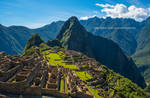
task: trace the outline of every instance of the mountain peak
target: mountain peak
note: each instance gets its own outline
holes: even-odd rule
[[[94,16],[93,19],[101,19],[97,16]]]
[[[79,19],[75,16],[71,16],[68,20],[72,22],[77,22],[78,20]]]
[[[86,32],[87,33],[85,29],[80,23],[77,17],[73,16],[71,17],[66,21],[62,27],[62,28],[58,34],[57,37],[60,41],[63,37],[65,37],[69,38],[70,35],[74,36],[78,36],[82,35]]]
[[[26,50],[32,47],[33,46],[38,46],[43,42],[44,42],[40,37],[38,34],[33,34],[31,38],[29,39],[25,48],[25,50]]]
[[[66,22],[67,25],[69,23],[70,26],[75,26],[76,25],[81,26],[81,25],[77,17],[75,16],[73,16],[69,18]]]

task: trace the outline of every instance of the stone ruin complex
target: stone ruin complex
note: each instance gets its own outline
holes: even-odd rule
[[[55,66],[51,66],[51,64],[46,61],[41,57],[37,56],[20,56],[16,55],[12,56],[11,55],[5,56],[6,55],[2,53],[2,56],[0,53],[0,92],[4,92],[14,94],[25,95],[23,94],[34,95],[47,95],[62,98],[68,98],[69,96],[72,98],[94,98],[86,87],[84,82],[81,81],[71,69]],[[68,86],[65,86],[63,92],[60,92],[60,90],[61,80],[65,82],[62,82]],[[0,96],[0,97],[4,98],[8,98],[7,96],[1,95]],[[65,91],[66,87],[67,87],[68,92]]]

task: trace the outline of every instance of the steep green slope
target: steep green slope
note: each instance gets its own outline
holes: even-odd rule
[[[145,79],[148,83],[149,85],[150,81],[150,73],[149,75],[150,71],[150,35],[149,37],[150,33],[150,18],[147,19],[147,20],[142,23],[145,25],[141,31],[141,33],[140,31],[137,37],[138,46],[136,52],[133,56],[134,59],[137,65],[141,71],[145,78]]]
[[[22,47],[22,46],[18,40],[15,40],[17,39],[13,36],[12,35],[10,32],[12,31],[8,29],[8,28],[1,25],[0,26],[0,44],[1,42],[0,47],[0,51],[4,51],[8,54],[21,53],[22,52],[21,49],[22,51],[24,47]]]
[[[98,36],[96,36],[91,33],[87,32],[84,28],[80,23],[76,17],[71,17],[71,18],[67,20],[64,24],[57,37],[60,41],[65,49],[73,50],[81,52],[90,57],[94,58],[98,61],[112,69],[116,72],[130,79],[137,84],[142,87],[145,87],[145,83],[144,80],[139,71],[134,63],[131,58],[129,58],[126,56],[124,54],[117,44],[115,43],[111,40]]]

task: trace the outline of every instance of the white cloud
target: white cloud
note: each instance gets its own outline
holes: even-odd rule
[[[89,20],[87,19],[92,18],[96,16],[97,15],[92,15],[94,16],[88,16],[80,17],[80,20]]]
[[[104,7],[115,7],[113,5],[107,4],[102,4],[96,3],[97,6]]]
[[[98,6],[102,7],[101,13],[102,12],[106,13],[106,16],[105,17],[120,18],[131,18],[136,20],[137,21],[142,21],[146,19],[146,18],[150,16],[150,8],[137,8],[137,7],[133,5],[128,7],[126,5],[122,4],[118,4],[114,5],[107,4],[103,5],[105,4],[98,4],[97,2],[96,6]]]

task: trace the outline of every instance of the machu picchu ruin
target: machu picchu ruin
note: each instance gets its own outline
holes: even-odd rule
[[[72,96],[73,98],[77,98],[75,97],[78,96],[81,98],[83,97],[92,98],[92,96],[88,89],[84,87],[84,82],[80,83],[81,80],[75,75],[73,71],[68,68],[64,68],[60,66],[53,66],[42,57],[36,56],[19,56],[15,55],[17,56],[5,56],[1,58],[0,65],[0,91],[14,94],[19,94],[38,95],[47,95],[64,98],[69,98],[67,97]],[[84,93],[81,92],[83,91]]]

